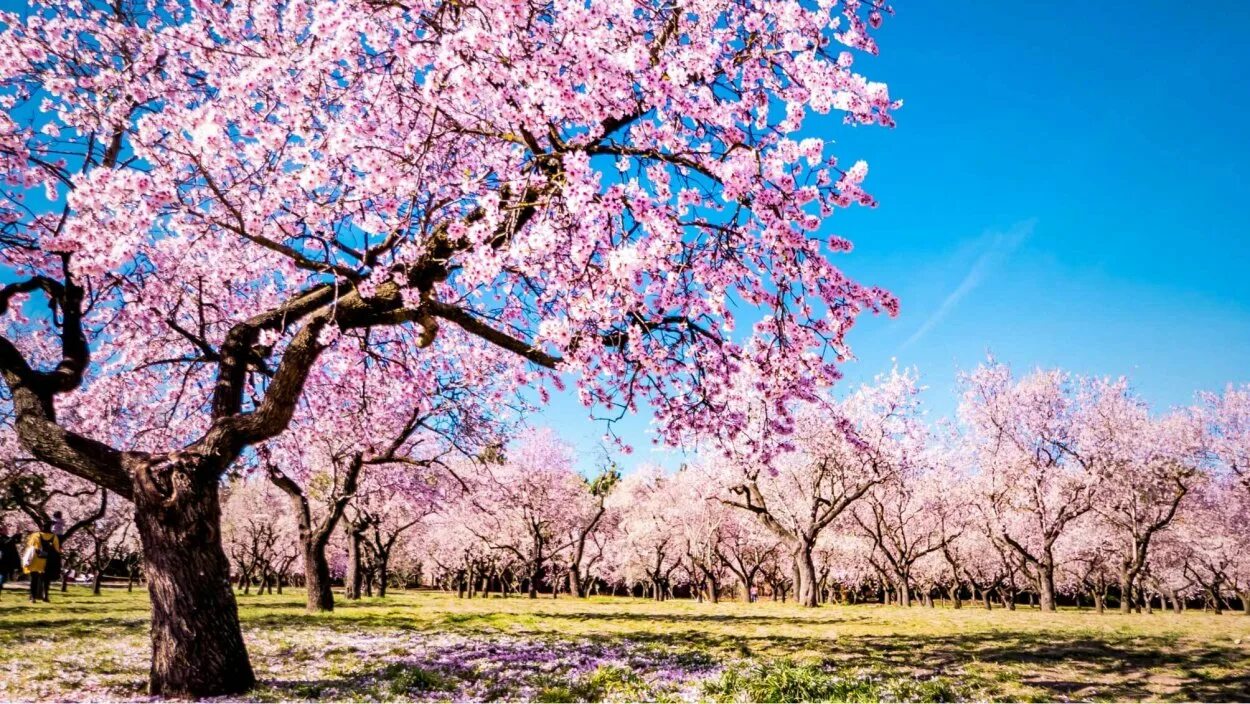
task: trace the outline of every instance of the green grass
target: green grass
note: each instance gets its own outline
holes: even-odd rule
[[[1048,615],[1022,607],[1016,611],[859,605],[806,610],[783,604],[656,602],[621,598],[459,599],[442,593],[408,592],[351,603],[340,601],[334,614],[306,615],[301,592],[290,590],[284,595],[239,595],[247,643],[261,683],[256,699],[524,699],[548,701],[675,699],[758,701],[830,700],[853,701],[1054,700],[1250,700],[1250,616],[1205,613],[1127,615],[1070,610]],[[98,597],[74,586],[66,595],[54,591],[52,604],[28,605],[14,589],[0,596],[0,699],[82,699],[142,696],[148,645],[146,592],[110,589]],[[521,652],[514,664],[489,648]],[[670,670],[689,674],[679,683],[665,679]]]

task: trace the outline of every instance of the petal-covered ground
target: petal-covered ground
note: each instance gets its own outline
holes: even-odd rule
[[[572,599],[458,599],[443,593],[409,592],[340,605],[332,615],[306,615],[300,593],[289,591],[282,595],[239,595],[248,645],[260,684],[248,699],[407,700],[433,701],[712,700],[765,701],[808,700],[933,701],[1001,699],[1102,700],[1108,699],[1241,700],[1250,698],[1250,616],[1199,613],[1128,615],[1070,611],[1047,615],[1023,607],[1016,611],[912,607],[829,606],[813,611],[780,604],[653,602],[618,598]],[[142,700],[148,661],[146,594],[112,589],[97,597],[73,586],[68,594],[53,592],[53,604],[28,605],[14,589],[0,598],[0,700]]]

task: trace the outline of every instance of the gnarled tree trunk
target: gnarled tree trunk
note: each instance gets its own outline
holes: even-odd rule
[[[228,563],[220,539],[220,510],[217,474],[169,466],[137,471],[134,490],[135,518],[144,549],[144,567],[151,599],[152,616],[151,623],[152,656],[149,687],[151,694],[168,697],[199,697],[237,694],[249,690],[255,681],[241,631],[236,601],[230,584]]]
[[[288,496],[297,519],[305,566],[306,610],[313,613],[332,611],[334,607],[333,593],[331,589],[329,567],[325,552],[331,535],[342,517],[347,503],[355,493],[359,476],[363,466],[363,456],[357,453],[351,459],[345,474],[342,487],[337,487],[324,520],[314,526],[312,511],[306,494],[301,486],[272,464],[266,464],[270,480]]]

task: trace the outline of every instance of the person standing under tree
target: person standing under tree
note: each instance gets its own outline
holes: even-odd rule
[[[31,603],[41,600],[46,602],[50,601],[48,588],[51,581],[59,576],[60,562],[60,542],[58,536],[51,532],[50,522],[45,521],[40,526],[40,530],[30,534],[22,558],[23,569],[30,576],[30,599]]]

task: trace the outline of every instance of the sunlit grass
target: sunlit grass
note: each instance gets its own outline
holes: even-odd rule
[[[1196,612],[1129,615],[1070,610],[1048,615],[1021,606],[1017,611],[858,605],[802,609],[789,604],[661,602],[620,598],[460,599],[438,592],[399,592],[354,603],[341,601],[333,614],[307,615],[298,590],[283,595],[238,595],[248,645],[262,685],[257,698],[439,699],[444,697],[625,700],[681,698],[771,700],[804,697],[841,700],[1090,699],[1242,700],[1250,698],[1250,616]],[[53,604],[28,605],[14,589],[0,597],[0,699],[126,698],[141,695],[146,667],[148,605],[145,592],[110,589],[98,597],[74,586],[67,594],[53,592]]]

